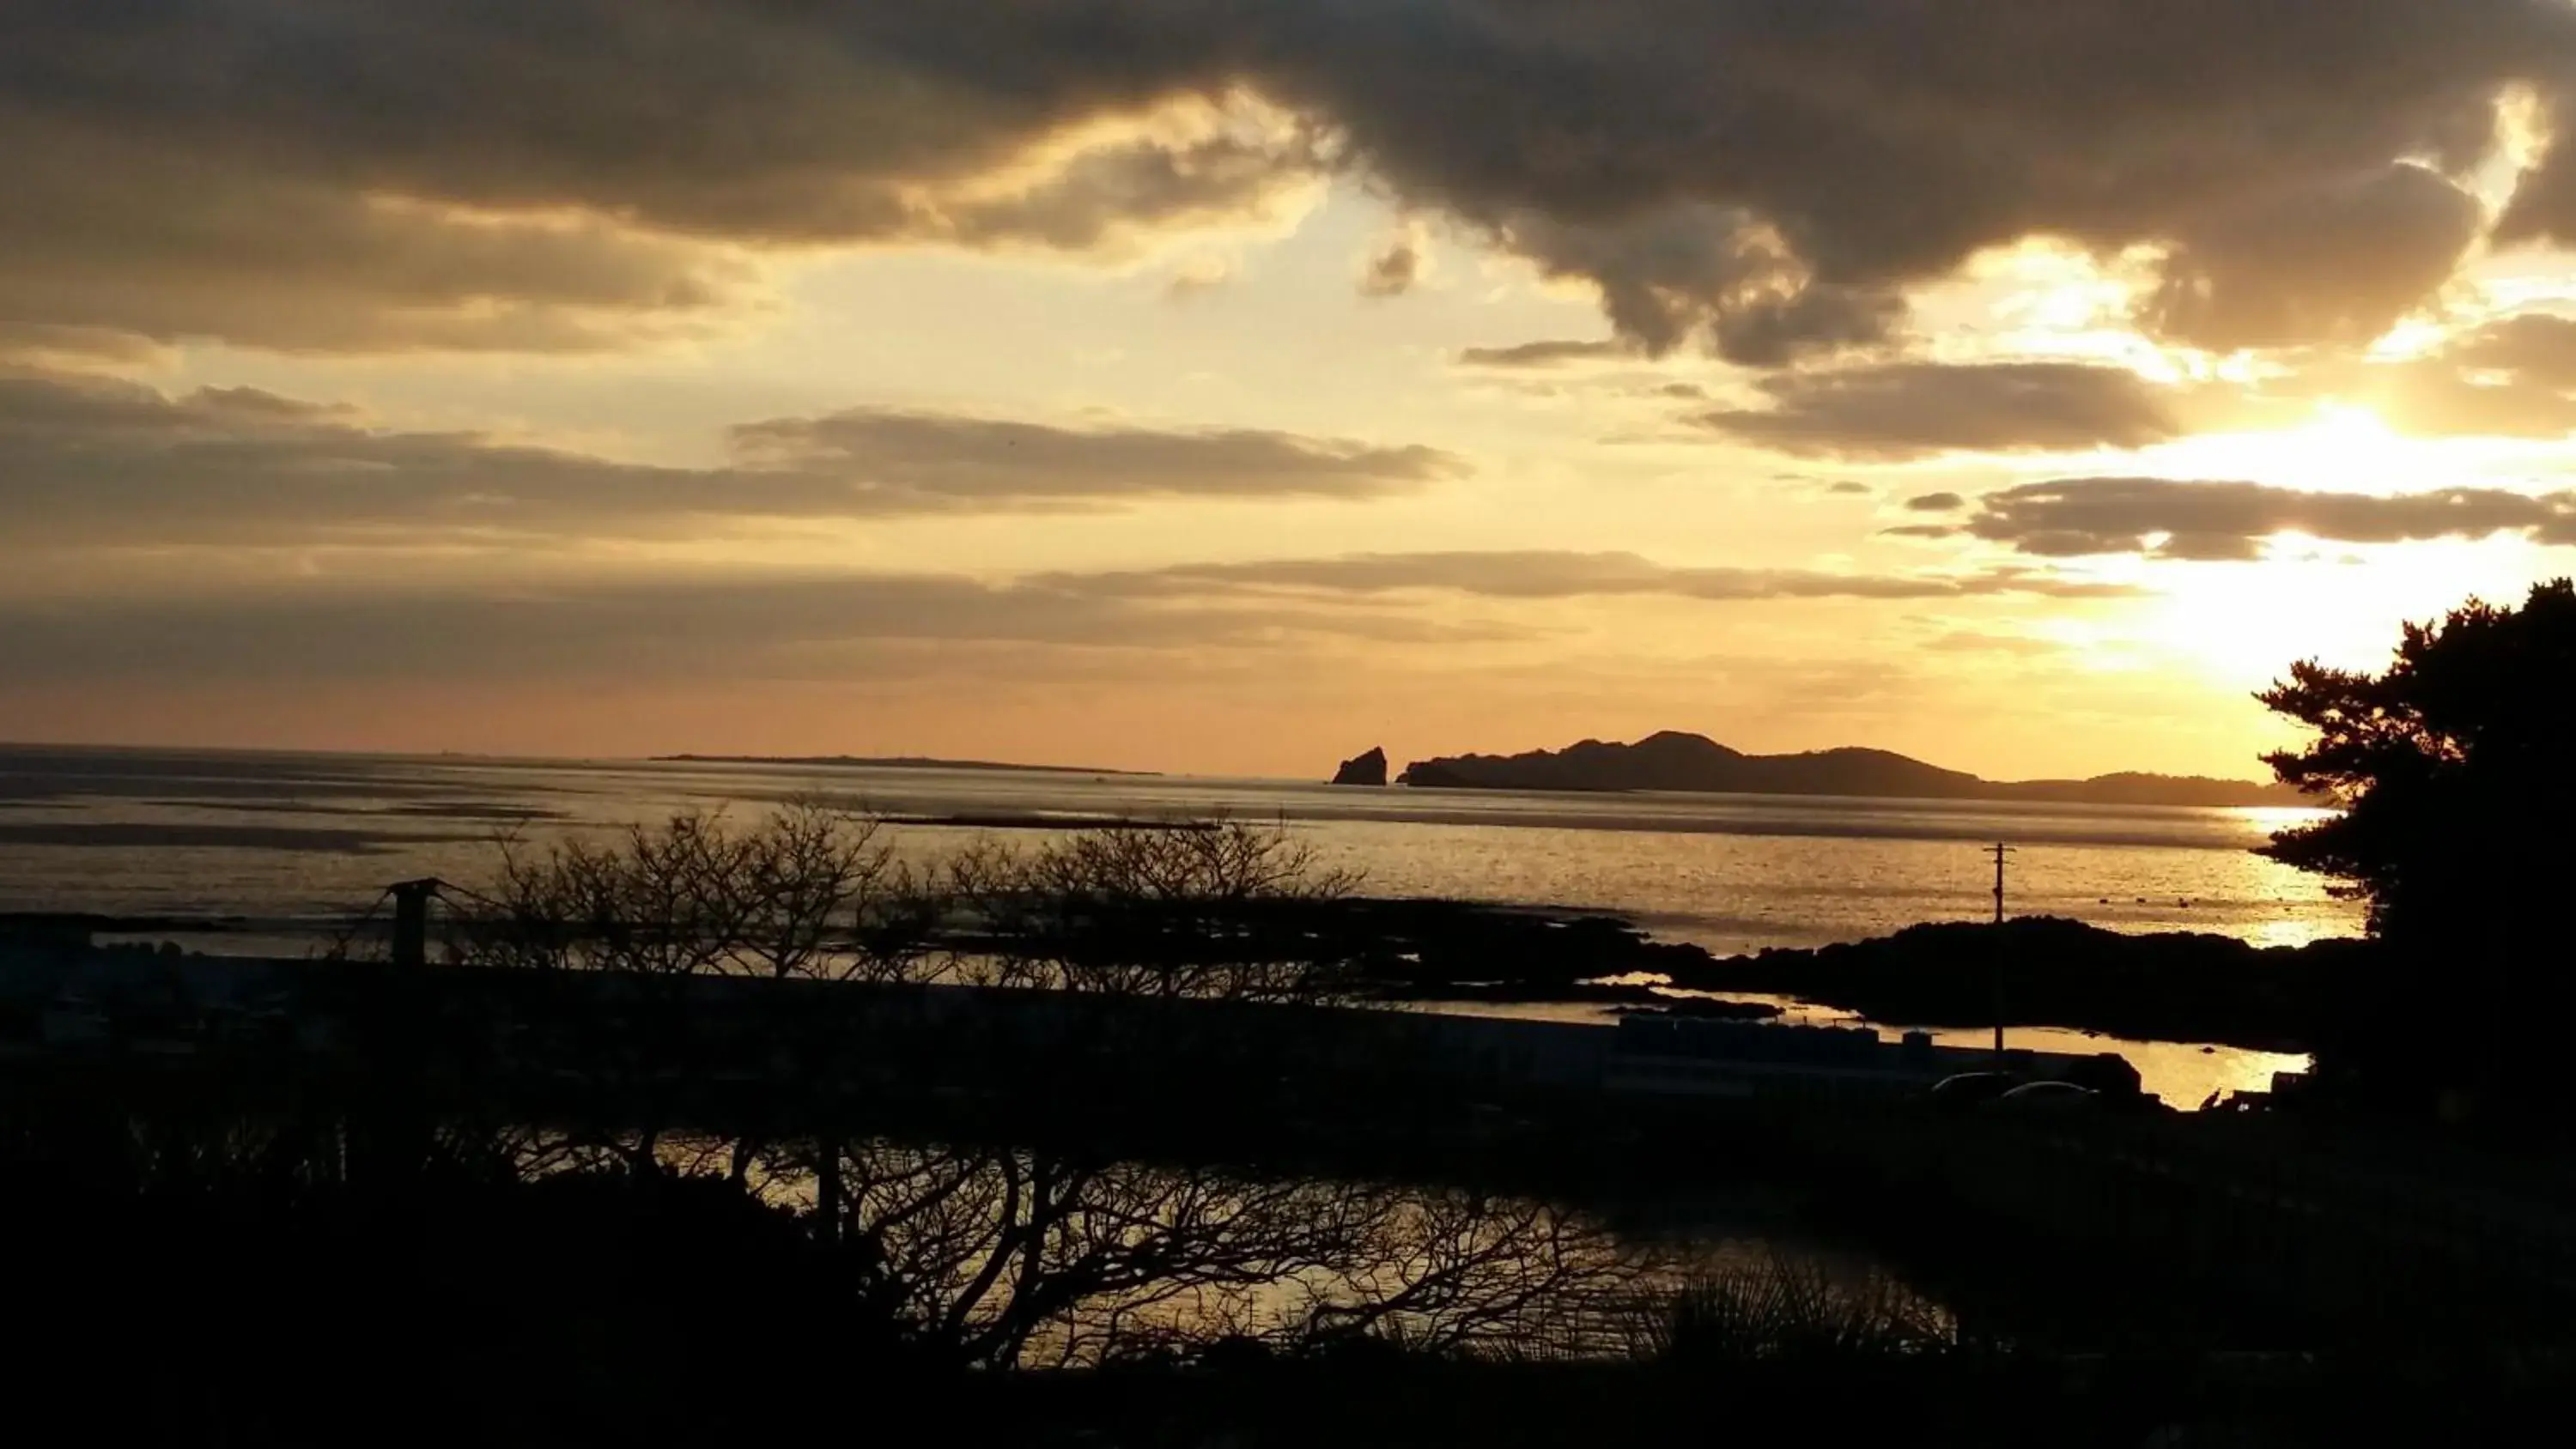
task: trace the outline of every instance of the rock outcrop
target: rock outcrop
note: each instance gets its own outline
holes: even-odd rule
[[[1388,758],[1382,748],[1373,748],[1362,755],[1342,762],[1330,783],[1342,786],[1385,786],[1388,782]]]

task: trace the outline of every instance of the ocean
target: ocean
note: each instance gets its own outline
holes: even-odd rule
[[[2312,879],[2250,854],[2251,847],[2310,812],[1664,794],[1584,795],[1345,788],[1293,781],[975,769],[842,767],[0,746],[0,911],[77,910],[111,915],[236,918],[232,932],[187,943],[208,949],[301,951],[329,938],[394,881],[432,874],[470,886],[493,871],[502,840],[594,830],[710,807],[752,813],[783,799],[814,796],[918,822],[890,827],[901,850],[929,856],[1012,822],[1222,815],[1279,824],[1310,846],[1320,864],[1358,872],[1368,893],[1600,910],[1625,916],[1656,935],[1728,953],[1863,939],[1921,921],[1982,919],[1993,911],[1991,844],[2009,843],[2006,907],[2013,913],[2062,915],[2119,931],[2203,930],[2275,946],[2358,932],[2359,914]],[[2254,1086],[2297,1059],[2187,1049],[2131,1053],[2168,1099],[2198,1101],[2201,1086]],[[2030,1046],[2062,1047],[2077,1034],[2022,1033]]]

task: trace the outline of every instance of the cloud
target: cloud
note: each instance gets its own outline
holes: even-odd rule
[[[2178,436],[2185,429],[2165,391],[2123,368],[2052,362],[1970,364],[1900,363],[1769,375],[1755,384],[1768,406],[1757,409],[1723,409],[1699,415],[1700,425],[1731,438],[1795,455],[1896,461],[1948,452],[2046,451],[2142,447]]]
[[[1235,267],[1229,258],[1204,255],[1190,259],[1174,270],[1166,285],[1166,296],[1173,301],[1185,301],[1226,286],[1235,276]]]
[[[2566,138],[2576,135],[2576,94],[2564,83],[2563,74],[2560,83],[2546,91],[2542,119],[2555,142],[2537,164],[2526,169],[2506,210],[2493,230],[2494,241],[2505,246],[2535,243],[2576,244],[2576,146],[2565,144]]]
[[[2062,598],[2122,597],[2135,591],[2018,568],[1969,574],[1877,575],[1800,570],[1670,566],[1626,552],[1510,551],[1451,551],[1349,555],[1344,557],[1182,565],[1149,571],[1088,576],[1081,586],[1147,595],[1199,595],[1218,588],[1363,595],[1432,590],[1511,600],[1657,596],[1715,602],[1826,598],[1929,599],[2012,594]],[[1071,576],[1048,576],[1056,586],[1075,586]]]
[[[1468,471],[1458,456],[1420,445],[1390,447],[1251,429],[1177,430],[1115,425],[1075,427],[955,415],[861,408],[814,418],[789,418],[732,428],[732,449],[751,475],[841,479],[897,510],[953,506],[1152,497],[1249,498],[1307,497],[1361,499],[1409,491]]]
[[[1254,429],[1169,429],[1126,424],[1079,425],[874,408],[745,424],[728,433],[729,465],[712,468],[653,467],[462,433],[405,432],[376,427],[351,410],[242,389],[207,389],[175,398],[131,383],[0,372],[0,534],[57,547],[84,543],[157,544],[429,541],[452,533],[632,537],[701,529],[716,520],[812,520],[1126,506],[1151,499],[1367,499],[1416,491],[1467,471],[1463,459],[1428,447],[1376,445]]]
[[[1960,494],[1953,492],[1936,492],[1907,498],[1903,506],[1910,512],[1950,512],[1962,508],[1966,501]]]
[[[2391,428],[2426,436],[2468,435],[2556,440],[2576,431],[2576,321],[2538,312],[2500,318],[2456,337],[2432,356],[2367,368],[2354,390]]]
[[[2263,194],[2233,209],[2185,221],[2156,291],[2140,306],[2139,321],[2166,336],[2218,351],[2330,342],[2365,343],[2378,337],[2448,280],[2483,226],[2481,206],[2466,190],[2420,165],[2399,163],[2351,177],[2330,178],[2304,190]]]
[[[1577,363],[1617,359],[1633,355],[1633,349],[1615,340],[1545,339],[1504,346],[1463,348],[1455,357],[1459,366],[1495,369],[1542,369]]]
[[[1697,336],[1711,351],[1741,364],[1766,367],[1891,340],[1906,311],[1901,297],[1886,286],[1833,285],[1808,277],[1772,234],[1740,208],[1685,201],[1611,221],[1571,222],[1551,214],[1519,213],[1488,227],[1501,246],[1530,258],[1552,277],[1589,279],[1599,287],[1605,312],[1621,337],[1651,356],[1663,356]]]
[[[1398,643],[1450,643],[1494,636],[1494,630],[1463,629],[1382,611],[1175,607],[1074,588],[929,575],[880,575],[837,578],[722,578],[528,586],[486,591],[462,588],[362,589],[339,585],[300,585],[218,596],[122,598],[54,604],[0,601],[0,676],[21,684],[98,680],[265,682],[360,680],[605,678],[625,681],[851,677],[891,650],[1002,645],[1052,650],[1180,650],[1278,643],[1284,636],[1319,635]]]
[[[2065,652],[2066,646],[2055,640],[2017,634],[2001,634],[1968,630],[1952,630],[1926,641],[1921,647],[1947,653],[1984,653],[2028,657],[2048,656]]]
[[[2454,341],[2446,351],[2447,356],[2465,368],[2509,372],[2524,381],[2557,390],[2576,389],[2576,319],[2528,312],[2491,322]]]
[[[1902,329],[1904,293],[1987,247],[2042,233],[2100,251],[2159,247],[2170,261],[2149,320],[2186,338],[2334,341],[2409,307],[2455,258],[2465,214],[2452,181],[2493,147],[2497,96],[2519,83],[2567,110],[2573,17],[2559,0],[2387,0],[2247,6],[2238,0],[2061,0],[2037,23],[2022,0],[1851,0],[1825,7],[1717,0],[1550,7],[1505,0],[1386,6],[1299,0],[994,0],[967,6],[892,0],[566,0],[554,5],[166,0],[150,5],[58,5],[15,16],[0,98],[11,144],[0,157],[0,321],[291,347],[603,347],[714,323],[761,294],[756,258],[812,245],[916,244],[1117,253],[1159,233],[1270,214],[1337,173],[1597,290],[1621,335],[1651,353],[1694,344],[1761,366],[1888,342]],[[2576,147],[2554,146],[2515,196],[2506,240],[2576,235]]]
[[[1107,144],[1081,151],[1017,188],[995,191],[977,188],[955,195],[912,202],[895,234],[904,240],[946,243],[971,248],[1020,247],[1079,253],[1122,251],[1121,243],[1135,236],[1212,226],[1267,215],[1304,191],[1318,163],[1310,134],[1293,131],[1281,136],[1221,134],[1180,142],[1150,138]]]
[[[2392,496],[2305,491],[2246,482],[2187,482],[2149,478],[2084,478],[2024,485],[1985,495],[1963,531],[2044,558],[2130,553],[2173,559],[2239,562],[2259,558],[2263,540],[2285,532],[2352,544],[2482,538],[2501,533],[2522,533],[2543,544],[2576,545],[2576,492],[2529,495],[2491,488],[2452,488]]]
[[[2210,381],[2174,392],[2193,428],[2228,432],[2294,429],[2315,421],[2320,405],[2331,404],[2367,411],[2395,432],[2414,437],[2489,437],[2556,441],[2576,431],[2576,321],[2533,311],[2500,317],[2460,330],[2430,352],[2385,362],[2312,352],[2243,386]]]
[[[1313,127],[1218,88],[1081,73],[1014,78],[1001,51],[985,75],[957,74],[895,32],[913,28],[888,4],[801,17],[760,1],[575,0],[540,25],[500,5],[464,4],[424,14],[390,2],[285,10],[260,0],[176,0],[150,14],[85,12],[26,18],[0,86],[11,145],[0,153],[0,189],[19,203],[0,213],[0,324],[107,327],[162,341],[207,338],[292,351],[603,350],[725,327],[771,298],[761,259],[820,245],[894,244],[1051,250],[1127,258],[1158,234],[1269,218],[1313,192],[1323,166]],[[980,21],[960,20],[947,40],[971,43]]]
[[[2510,374],[2489,378],[2449,354],[2409,362],[2368,367],[2351,392],[2392,429],[2415,437],[2476,436],[2557,440],[2576,430],[2576,398],[2561,388]]]
[[[308,354],[424,349],[535,352],[597,351],[701,334],[753,303],[761,290],[757,269],[739,248],[661,235],[597,216],[484,213],[373,196],[243,164],[201,173],[184,146],[161,149],[117,138],[47,136],[41,127],[18,131],[0,152],[0,189],[16,201],[0,211],[0,327],[59,335],[104,333],[157,344],[209,337]]]
[[[1669,567],[1627,554],[1528,553],[1382,555],[1177,566],[1161,570],[1038,574],[997,581],[947,575],[715,576],[401,587],[290,579],[236,592],[137,592],[55,601],[0,598],[0,679],[31,686],[102,681],[289,683],[347,680],[532,679],[686,680],[847,678],[927,650],[1004,647],[1042,653],[1290,649],[1330,640],[1447,647],[1530,638],[1537,630],[1507,619],[1457,622],[1428,616],[1398,594],[1435,590],[1502,602],[1655,596],[1723,603],[1830,597],[1901,600],[2020,594],[2077,599],[2123,597],[2135,591],[2016,568],[1961,575],[1889,576]]]
[[[1406,294],[1428,276],[1431,264],[1426,233],[1417,225],[1409,224],[1387,240],[1363,261],[1357,287],[1364,297],[1389,298]]]

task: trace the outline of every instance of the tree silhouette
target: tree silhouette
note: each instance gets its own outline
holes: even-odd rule
[[[2470,601],[2437,623],[2407,625],[2392,666],[2377,675],[2332,669],[2310,660],[2293,666],[2290,679],[2257,696],[2269,707],[2318,731],[2308,747],[2265,757],[2283,781],[2330,798],[2341,811],[2327,820],[2279,833],[2262,854],[2338,881],[2338,893],[2368,901],[2372,934],[2410,945],[2459,946],[2502,930],[2518,938],[2532,917],[2558,909],[2554,894],[2576,848],[2561,822],[2576,797],[2576,585],[2563,580],[2536,586],[2520,609]]]
[[[1221,819],[1134,822],[1071,834],[1026,850],[986,844],[957,853],[948,863],[947,890],[979,924],[979,954],[995,981],[1074,992],[1152,997],[1319,1004],[1347,996],[1363,971],[1353,941],[1318,930],[1358,886],[1358,876],[1320,864],[1307,845],[1283,829]]]
[[[2390,667],[2374,675],[2303,662],[2259,699],[2318,733],[2306,748],[2266,756],[2280,778],[2341,807],[2328,819],[2278,833],[2261,854],[2334,880],[2336,894],[2368,902],[2370,931],[2388,950],[2373,978],[2352,981],[2319,1049],[2320,1070],[2353,1069],[2376,1092],[2479,1082],[2564,1093],[2520,1036],[2576,997],[2576,985],[2537,959],[2553,951],[2576,842],[2568,823],[2576,798],[2576,585],[2564,579],[2536,586],[2518,609],[2472,600],[2437,622],[2407,625]],[[2429,1023],[2424,994],[2436,989],[2451,1006],[2474,1000],[2474,1016]]]

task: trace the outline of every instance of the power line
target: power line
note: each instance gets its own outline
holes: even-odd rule
[[[380,892],[371,904],[342,930],[324,954],[324,960],[345,960],[350,945],[358,933],[362,931],[395,893],[395,887],[389,886]]]

